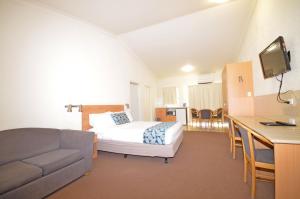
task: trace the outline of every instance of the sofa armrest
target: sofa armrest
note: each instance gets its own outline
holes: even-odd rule
[[[76,130],[61,130],[60,143],[60,148],[69,149],[76,149],[80,150],[81,153],[85,160],[85,163],[86,171],[91,170],[92,165],[92,161],[93,145],[94,133],[92,132],[87,132]]]

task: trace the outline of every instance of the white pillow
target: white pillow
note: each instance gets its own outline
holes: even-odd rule
[[[133,117],[130,109],[126,109],[128,110],[125,110],[125,112],[130,122],[134,121],[133,120]]]
[[[100,128],[105,127],[114,126],[116,125],[111,116],[111,112],[104,112],[106,113],[95,114],[91,114],[89,115],[90,125],[94,127],[95,128]]]

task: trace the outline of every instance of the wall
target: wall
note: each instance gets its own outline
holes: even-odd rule
[[[160,79],[157,83],[158,89],[156,106],[161,106],[163,105],[162,92],[162,88],[165,87],[177,87],[178,91],[178,104],[180,107],[184,103],[188,103],[188,86],[197,84],[200,82],[214,82],[218,83],[222,81],[221,74],[221,70],[214,73],[204,74],[201,75],[193,74],[182,76],[178,76]]]
[[[254,92],[255,96],[265,95],[275,93],[278,91],[279,83],[274,78],[264,80],[259,59],[259,53],[281,34],[284,37],[287,49],[291,51],[291,65],[292,71],[285,74],[284,77],[284,81],[283,90],[300,90],[300,24],[300,11],[299,13],[300,4],[300,0],[257,0],[257,4],[252,17],[247,34],[241,48],[241,52],[237,59],[241,61],[245,60],[249,60],[253,61],[254,87]]]
[[[270,116],[279,115],[284,115],[288,119],[292,119],[300,117],[299,105],[300,101],[299,91],[300,87],[300,25],[300,14],[299,10],[300,6],[300,1],[296,0],[257,0],[257,4],[252,17],[247,34],[241,48],[239,60],[253,60],[254,98],[254,110],[256,115]],[[264,80],[259,59],[259,53],[281,34],[284,37],[287,49],[291,51],[291,66],[292,70],[284,75],[284,79],[282,91],[291,90],[288,94],[282,96],[285,99],[293,98],[299,104],[293,105],[281,104],[276,101],[276,97],[279,87],[279,82],[274,78]]]
[[[0,103],[0,129],[23,127],[45,127],[81,129],[81,115],[77,111],[67,114],[64,104],[124,104],[129,102],[129,81],[136,82],[151,87],[152,93],[155,93],[156,81],[155,77],[139,59],[123,44],[112,35],[93,25],[70,16],[64,15],[41,6],[17,0],[0,0],[0,90],[1,94]]]

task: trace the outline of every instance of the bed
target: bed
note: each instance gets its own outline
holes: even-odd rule
[[[90,115],[95,114],[109,112],[119,112],[124,111],[124,105],[82,105],[82,130],[87,131],[94,131],[98,136],[99,141],[98,144],[98,150],[104,151],[124,154],[124,158],[128,155],[150,156],[153,157],[163,157],[166,163],[168,162],[168,158],[174,157],[178,149],[182,142],[183,138],[183,128],[180,123],[176,123],[166,131],[165,141],[165,145],[151,144],[146,144],[142,143],[142,140],[136,137],[142,130],[153,125],[158,124],[158,122],[152,122],[138,121],[120,125],[116,128],[111,129],[107,128],[104,133],[97,132],[90,124]]]

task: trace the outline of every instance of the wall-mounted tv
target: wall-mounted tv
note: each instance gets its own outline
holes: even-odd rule
[[[290,63],[289,52],[287,52],[285,45],[284,40],[282,36],[279,36],[276,40],[272,42],[269,46],[262,51],[259,55],[262,68],[264,77],[265,79],[268,78],[280,75],[281,74],[285,73],[291,70]]]

